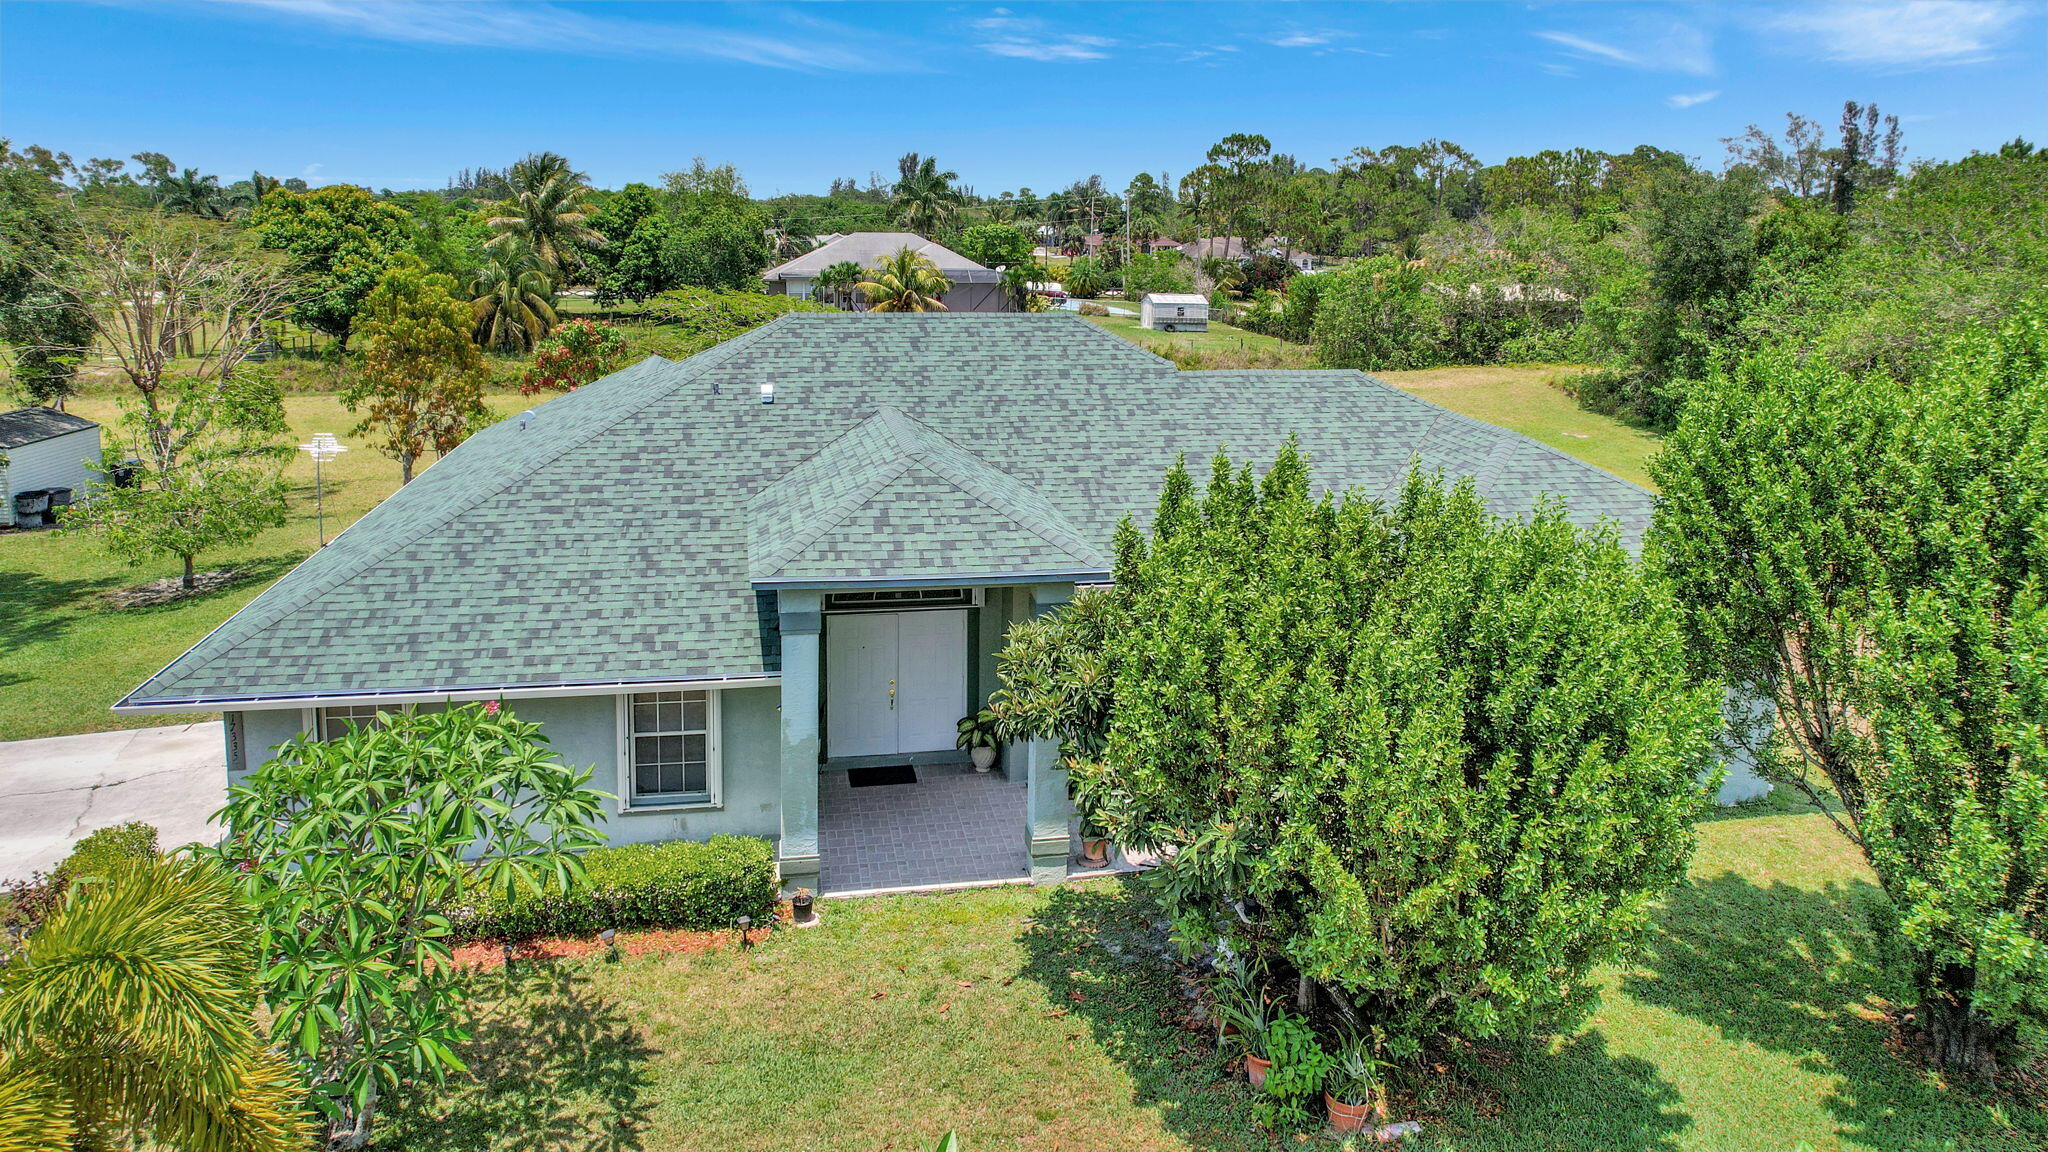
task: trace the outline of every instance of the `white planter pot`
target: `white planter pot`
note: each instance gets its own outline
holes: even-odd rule
[[[998,749],[994,747],[977,747],[970,749],[971,764],[977,772],[987,772],[992,768],[997,758]]]

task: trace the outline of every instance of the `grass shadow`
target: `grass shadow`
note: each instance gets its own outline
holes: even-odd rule
[[[79,579],[58,577],[30,569],[12,568],[0,572],[0,586],[7,589],[8,612],[0,612],[0,650],[14,651],[31,643],[53,641],[71,626],[73,619],[62,610],[81,601],[89,601],[121,585],[119,577],[104,577]]]
[[[1165,920],[1140,880],[1127,878],[1064,886],[1050,894],[1022,936],[1026,975],[1047,989],[1054,1004],[1089,1026],[1096,1044],[1124,1067],[1132,1080],[1134,1102],[1157,1110],[1167,1125],[1199,1148],[1265,1148],[1273,1138],[1256,1125],[1254,1095],[1231,1061],[1218,1052],[1209,1026],[1188,1024],[1182,972],[1165,933]],[[1455,1084],[1445,1084],[1423,1101],[1430,1123],[1425,1143],[1447,1137],[1460,1150],[1566,1147],[1618,1152],[1672,1152],[1691,1120],[1675,1109],[1680,1097],[1647,1060],[1610,1054],[1604,1038],[1595,1033],[1576,1036],[1547,1051],[1534,1047],[1507,1064],[1481,1069]],[[1554,1136],[1570,1131],[1572,1140],[1561,1145]]]
[[[457,1051],[469,1067],[438,1090],[426,1086],[409,1092],[380,1122],[375,1146],[419,1152],[469,1152],[482,1148],[540,1152],[619,1152],[642,1149],[641,1136],[655,1103],[645,1097],[653,1077],[647,1064],[655,1054],[638,1026],[613,1003],[591,990],[590,979],[573,964],[531,964],[472,976],[467,1025],[472,1039]]]
[[[1949,1084],[1899,1050],[1887,1012],[1898,993],[1893,964],[1870,925],[1884,898],[1874,884],[1863,880],[1811,889],[1776,882],[1763,887],[1731,872],[1687,884],[1674,893],[1651,927],[1643,954],[1622,981],[1622,991],[1640,1001],[1671,1010],[1712,1026],[1727,1038],[1793,1057],[1811,1071],[1837,1078],[1838,1087],[1824,1103],[1848,1139],[1890,1152],[1948,1152],[1963,1148],[2000,1152],[2048,1148],[2048,1119],[2039,1102],[2020,1101],[1992,1090]]]

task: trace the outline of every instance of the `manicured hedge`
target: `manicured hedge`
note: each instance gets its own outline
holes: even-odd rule
[[[573,891],[523,895],[509,902],[494,894],[479,893],[474,904],[451,912],[450,918],[459,939],[511,939],[547,935],[591,935],[605,928],[727,928],[743,915],[762,921],[773,913],[778,892],[773,848],[767,840],[727,835],[704,842],[676,841],[593,849],[584,855],[588,881]]]

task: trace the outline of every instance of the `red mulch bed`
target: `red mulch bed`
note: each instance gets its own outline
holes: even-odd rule
[[[614,942],[623,957],[700,953],[736,947],[740,937],[735,929],[715,930],[653,929],[617,932]],[[607,946],[594,936],[544,937],[512,942],[514,963],[571,959],[605,954]],[[493,969],[504,964],[503,941],[485,940],[460,945],[453,950],[452,961],[457,968]],[[771,934],[771,929],[765,926],[748,930],[748,941],[757,946]],[[787,905],[779,906],[776,919],[786,924],[791,917]]]

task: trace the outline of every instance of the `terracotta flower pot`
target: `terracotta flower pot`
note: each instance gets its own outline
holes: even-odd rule
[[[1248,1054],[1246,1058],[1246,1070],[1249,1083],[1255,1089],[1262,1089],[1269,1071],[1272,1066],[1272,1060]]]
[[[1352,1104],[1341,1101],[1326,1092],[1324,1098],[1331,1128],[1335,1133],[1348,1134],[1361,1131],[1371,1112],[1371,1105],[1367,1103]]]

